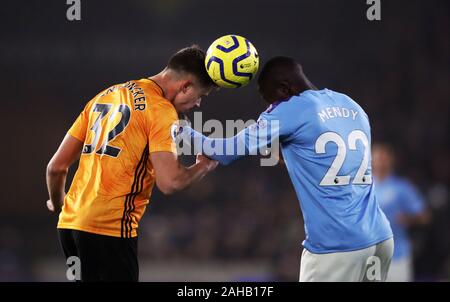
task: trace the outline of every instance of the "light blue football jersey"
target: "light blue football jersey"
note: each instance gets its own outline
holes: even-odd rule
[[[380,208],[375,196],[371,172],[371,137],[368,117],[361,107],[348,96],[328,89],[321,90],[308,90],[287,100],[273,104],[259,116],[258,123],[245,129],[232,138],[224,139],[210,139],[189,128],[185,132],[194,140],[205,142],[211,146],[222,144],[226,154],[218,154],[205,149],[203,153],[225,165],[243,156],[235,154],[236,148],[230,150],[230,140],[235,141],[234,145],[245,144],[247,154],[278,138],[280,143],[283,157],[300,203],[304,219],[306,238],[303,243],[304,247],[312,253],[326,253],[350,251],[368,247],[393,237],[389,222]],[[261,138],[261,134],[266,132],[268,137]]]

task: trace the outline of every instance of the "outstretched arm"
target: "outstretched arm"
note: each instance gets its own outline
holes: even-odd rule
[[[256,155],[267,149],[267,147],[273,143],[278,143],[278,130],[277,126],[267,127],[267,123],[263,129],[259,128],[259,124],[254,124],[239,132],[237,135],[227,138],[209,138],[189,127],[188,126],[184,127],[180,135],[183,140],[193,145],[196,153],[201,153],[223,165],[228,165],[242,157],[249,155]]]
[[[188,141],[192,142],[196,153],[201,153],[210,158],[218,162],[222,165],[228,165],[240,158],[244,157],[248,152],[247,147],[243,144],[245,136],[244,130],[240,132],[235,136],[228,138],[209,138],[189,127],[186,127],[183,131],[184,138]]]

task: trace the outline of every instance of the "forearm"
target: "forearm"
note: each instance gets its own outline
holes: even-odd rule
[[[47,166],[46,175],[47,187],[50,199],[47,202],[47,206],[50,211],[59,210],[63,204],[65,195],[65,186],[68,169],[77,158],[79,158],[84,142],[68,134],[66,134],[60,146],[50,161]]]
[[[179,164],[178,169],[176,176],[170,178],[160,179],[157,178],[157,184],[159,189],[165,194],[172,194],[176,192],[180,191],[184,189],[203,178],[209,171],[208,165],[204,162],[200,162],[185,168],[183,165]]]
[[[53,203],[56,208],[61,208],[63,204],[65,195],[65,186],[67,175],[67,169],[57,170],[49,166],[47,169],[46,177],[48,190],[50,199]]]
[[[425,211],[421,213],[412,217],[412,221],[411,224],[416,225],[425,225],[429,222],[430,216],[429,218],[429,213],[426,211]]]
[[[244,133],[243,131],[239,133],[235,136],[228,138],[210,138],[205,136],[191,128],[188,128],[187,131],[188,131],[186,139],[193,144],[195,152],[198,152],[212,159],[218,161],[222,165],[227,165],[244,156],[248,153],[243,139]]]
[[[184,180],[182,184],[183,189],[200,180],[207,174],[209,170],[207,165],[206,164],[202,162],[203,163],[198,163],[194,164],[189,167],[185,168],[185,171]]]
[[[426,225],[429,221],[430,217],[429,212],[425,211],[417,214],[403,214],[399,215],[398,220],[399,223],[408,227],[415,226]]]

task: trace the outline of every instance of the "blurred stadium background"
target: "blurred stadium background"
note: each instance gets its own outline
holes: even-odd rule
[[[363,106],[371,119],[374,139],[392,142],[399,152],[398,171],[418,186],[433,215],[428,226],[410,229],[414,247],[415,280],[427,281],[450,280],[449,129],[450,75],[450,3],[446,1],[382,1],[382,20],[370,22],[366,19],[366,0],[337,1],[329,0],[232,1],[180,0],[130,1],[82,0],[81,21],[66,21],[66,0],[36,1],[6,1],[0,7],[0,36],[2,154],[0,229],[0,281],[64,281],[66,268],[55,230],[57,217],[46,211],[45,167],[66,132],[87,101],[101,90],[113,84],[152,75],[160,71],[171,54],[181,48],[196,42],[205,49],[216,37],[233,32],[249,38],[259,51],[262,64],[273,55],[289,55],[301,61],[307,74],[318,87],[326,87],[349,94]],[[155,191],[140,227],[139,255],[142,281],[228,281],[253,280],[297,281],[304,232],[298,203],[284,166],[260,168],[258,159],[245,159],[232,166],[218,169],[203,181],[184,192],[168,197]],[[254,119],[265,107],[258,97],[254,80],[249,86],[238,90],[221,90],[204,100],[201,108],[204,119]]]

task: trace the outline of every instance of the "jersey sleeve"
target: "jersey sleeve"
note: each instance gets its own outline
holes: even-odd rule
[[[183,141],[193,146],[196,153],[201,153],[223,165],[228,165],[240,158],[250,155],[267,155],[268,149],[275,144],[279,144],[279,121],[273,120],[268,120],[260,117],[257,122],[243,129],[235,136],[227,138],[209,138],[187,126],[183,130],[180,134]]]
[[[151,111],[150,117],[149,138],[149,152],[164,152],[162,151],[177,153],[175,141],[171,133],[172,131],[172,127],[178,120],[178,116],[174,108],[169,105],[161,103],[155,104]]]
[[[194,147],[195,153],[201,153],[223,165],[227,165],[247,155],[258,155],[267,156],[269,151],[279,147],[279,143],[288,138],[295,132],[298,126],[297,117],[288,113],[293,110],[285,103],[281,103],[272,106],[260,115],[257,122],[245,128],[236,135],[228,138],[213,138],[207,137],[200,133],[189,127],[185,127],[181,133],[181,139]]]
[[[271,125],[269,131],[272,135],[276,135],[280,137],[280,140],[287,140],[291,135],[295,133],[299,126],[299,122],[303,117],[304,112],[296,109],[298,108],[293,108],[295,105],[294,101],[286,101],[274,104],[273,104],[265,111],[259,116],[258,122],[262,121],[266,121],[266,123]]]
[[[87,130],[89,123],[89,115],[91,107],[91,102],[89,102],[85,107],[84,109],[77,118],[76,120],[68,131],[68,135],[69,134],[79,140],[84,142],[86,138]]]
[[[245,138],[245,129],[240,132],[235,136],[227,138],[210,138],[205,136],[201,133],[196,131],[189,126],[185,126],[178,136],[184,141],[182,142],[194,147],[195,154],[200,153],[212,159],[217,161],[222,165],[227,165],[248,154],[248,148],[246,147],[244,142]]]

